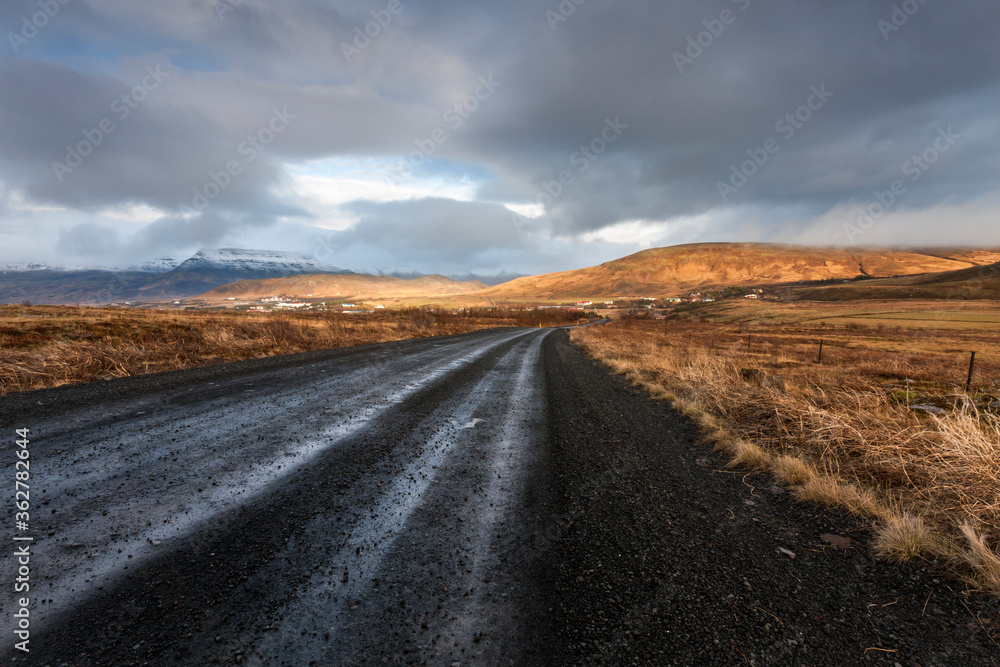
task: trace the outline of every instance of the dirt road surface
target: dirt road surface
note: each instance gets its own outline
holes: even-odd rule
[[[12,395],[0,399],[0,424],[13,489],[15,428],[31,429],[31,529],[16,532],[12,499],[5,514],[8,535],[31,536],[31,653],[14,649],[16,558],[4,556],[0,658],[17,665],[647,664],[988,665],[1000,663],[1000,605],[921,565],[894,566],[871,557],[868,533],[851,517],[795,501],[765,475],[729,470],[720,456],[698,444],[693,427],[661,402],[652,401],[570,347],[562,330],[499,329],[484,332],[282,357]],[[831,546],[828,535],[850,538],[850,546]]]

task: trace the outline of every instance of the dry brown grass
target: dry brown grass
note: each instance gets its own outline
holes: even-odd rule
[[[975,344],[996,347],[1000,334],[980,332],[883,332],[879,346],[842,345],[826,352],[823,366],[815,364],[817,337],[757,327],[748,353],[746,333],[739,326],[626,320],[599,327],[576,330],[570,335],[576,344],[654,395],[669,398],[679,410],[702,423],[707,440],[730,454],[737,464],[767,470],[792,487],[799,498],[844,508],[871,519],[877,531],[876,551],[897,561],[922,556],[943,562],[978,587],[1000,595],[1000,421],[985,405],[994,399],[998,370],[990,359],[979,369],[977,384],[980,390],[967,397],[957,386],[964,379],[962,347],[970,342],[946,336],[976,336]],[[938,416],[915,412],[907,404],[931,402],[946,408],[946,413]],[[757,382],[761,376],[770,377],[783,375],[786,391]]]
[[[0,308],[0,394],[239,360],[410,338],[450,334],[495,327],[527,324],[510,317],[459,317],[452,314],[421,310],[363,315],[348,315],[319,313],[264,314],[211,311],[168,311],[48,306],[7,306]]]

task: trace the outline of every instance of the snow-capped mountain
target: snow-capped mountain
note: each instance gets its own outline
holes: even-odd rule
[[[125,268],[124,270],[148,273],[163,273],[174,269],[181,264],[181,260],[170,258],[158,258],[132,265]]]
[[[203,250],[176,266],[179,270],[200,270],[248,272],[289,275],[312,273],[341,273],[339,268],[322,263],[313,257],[291,252],[226,248]]]
[[[470,272],[459,274],[447,274],[446,277],[457,282],[480,282],[488,286],[495,286],[523,276],[523,274],[517,274],[506,272],[502,272],[495,274],[482,274]],[[401,266],[388,269],[374,267],[370,268],[355,268],[352,272],[380,276],[388,276],[411,280],[420,278],[429,275],[406,266]]]
[[[12,264],[10,269],[0,268],[0,303],[16,303],[26,299],[35,303],[68,304],[96,304],[127,300],[138,301],[158,301],[197,296],[217,287],[238,281],[284,277],[305,274],[332,274],[349,273],[305,255],[287,252],[223,248],[201,251],[183,262],[168,258],[153,260],[125,268],[90,267],[85,269],[56,268],[38,264]]]
[[[157,275],[137,291],[136,299],[149,301],[197,296],[217,287],[238,281],[284,277],[305,274],[330,274],[343,273],[340,269],[320,262],[312,257],[295,253],[265,250],[222,248],[200,251],[171,270]]]
[[[0,264],[0,271],[6,272],[9,271],[13,272],[30,271],[57,271],[62,269],[58,267],[52,267],[46,264],[36,263],[18,263],[6,263]]]

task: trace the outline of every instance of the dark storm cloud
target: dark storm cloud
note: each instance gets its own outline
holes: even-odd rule
[[[128,83],[99,74],[85,75],[61,65],[0,60],[0,88],[16,93],[0,98],[0,112],[6,120],[0,127],[0,168],[7,184],[22,188],[39,201],[84,208],[139,201],[170,210],[189,202],[211,172],[220,170],[228,160],[240,158],[236,151],[245,136],[256,130],[249,122],[226,126],[196,108],[172,104],[171,78],[178,72],[158,63],[139,68]],[[265,160],[244,163],[240,178],[235,178],[219,200],[240,207],[269,205],[261,190],[280,176],[278,171]],[[258,123],[265,124],[267,109],[263,109]]]
[[[591,140],[605,115],[619,115],[632,125],[622,143],[594,165],[588,186],[568,193],[553,205],[554,213],[571,228],[592,229],[621,218],[691,214],[723,204],[715,185],[772,136],[780,141],[779,150],[729,202],[739,205],[798,203],[821,209],[847,199],[865,196],[916,152],[923,151],[942,126],[960,133],[983,120],[983,110],[998,102],[997,80],[1000,55],[992,28],[1000,17],[996,3],[927,3],[886,43],[876,24],[892,14],[891,3],[847,2],[834,5],[796,2],[751,2],[743,12],[736,3],[586,3],[547,37],[548,26],[537,26],[527,50],[504,74],[520,94],[499,100],[504,106],[487,109],[489,126],[477,137],[482,153],[516,142],[521,148],[513,174],[530,173],[535,184],[554,176],[575,148]],[[992,186],[998,133],[991,121],[957,161],[934,170],[935,181],[951,185],[972,178],[976,192]],[[806,103],[813,87],[825,87],[834,94],[791,136],[776,130],[777,122]],[[690,50],[697,58],[679,73],[672,54],[687,52],[688,37],[697,38],[727,8],[735,20],[706,46]]]
[[[492,177],[478,183],[478,203],[427,198],[395,203],[356,202],[343,209],[359,222],[337,236],[344,246],[395,254],[394,264],[499,262],[518,253],[543,259],[544,238],[569,239],[625,221],[668,222],[702,215],[730,221],[743,210],[755,223],[729,227],[735,235],[752,228],[756,241],[786,236],[798,215],[802,229],[832,211],[864,204],[902,178],[908,185],[894,212],[975,201],[997,191],[1000,124],[994,112],[1000,102],[1000,5],[990,0],[847,0],[835,3],[749,0],[519,1],[496,3],[451,0],[386,2],[252,1],[224,4],[195,0],[148,6],[120,0],[73,0],[23,47],[0,52],[0,185],[22,192],[31,202],[87,213],[111,206],[150,205],[167,215],[146,227],[110,235],[104,222],[72,227],[47,242],[65,252],[115,247],[119,253],[166,244],[179,248],[258,232],[284,220],[313,223],[284,166],[336,157],[404,158],[437,129],[445,132],[433,156]],[[80,165],[60,178],[52,167],[108,117],[116,126]],[[280,135],[250,161],[238,148],[267,125],[275,108],[295,116]],[[112,112],[113,102],[143,84],[150,66],[167,73],[125,119]],[[195,217],[178,215],[234,159],[240,169]],[[542,203],[545,214],[516,235],[503,204]],[[481,76],[503,82],[494,93],[465,108],[460,125],[448,124],[446,111],[474,97]],[[38,11],[38,2],[14,2],[0,9],[4,28],[18,34],[23,17]],[[623,130],[608,141],[609,121]]]

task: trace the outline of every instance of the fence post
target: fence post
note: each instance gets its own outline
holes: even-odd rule
[[[974,350],[971,354],[968,374],[966,386],[966,391],[967,393],[971,391],[975,363],[976,353]]]
[[[752,334],[748,334],[747,350],[748,354],[750,351],[752,338]]]
[[[823,350],[824,344],[824,340],[821,339],[819,347],[818,359],[817,362],[818,364],[822,364]]]

